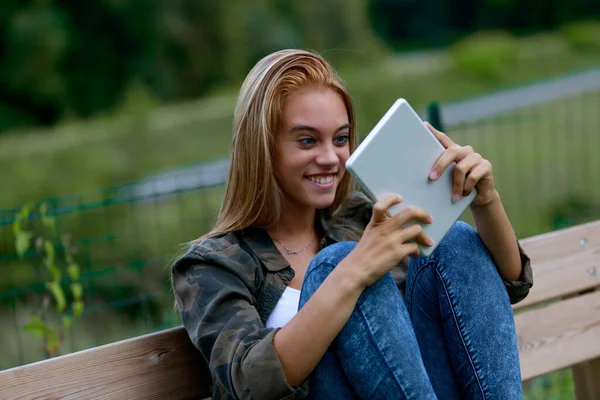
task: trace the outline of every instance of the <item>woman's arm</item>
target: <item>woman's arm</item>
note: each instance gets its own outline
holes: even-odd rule
[[[275,334],[273,344],[283,366],[289,384],[295,386],[304,381],[316,366],[330,345],[349,319],[363,289],[361,283],[351,275],[344,273],[345,269],[343,260],[323,282],[314,294],[294,317]]]
[[[486,247],[489,251],[502,277],[512,281],[517,281],[521,275],[522,271],[522,264],[516,236],[502,204],[499,194],[496,190],[488,204],[478,206],[476,205],[471,206],[471,211],[474,218],[478,233]]]
[[[192,342],[199,350],[208,363],[213,382],[213,397],[238,399],[242,398],[269,399],[291,398],[302,392],[302,388],[295,388],[290,386],[273,345],[273,338],[276,330],[265,328],[257,309],[255,299],[249,288],[253,287],[257,268],[260,268],[245,251],[235,244],[227,246],[226,238],[217,240],[210,250],[198,244],[173,264],[171,277],[175,300],[185,328]]]
[[[414,207],[408,207],[393,217],[388,217],[387,209],[402,200],[399,196],[386,195],[374,205],[371,219],[355,249],[337,265],[295,317],[276,333],[273,344],[285,371],[289,385],[297,385],[304,381],[316,366],[330,345],[349,319],[363,290],[393,268],[407,255],[418,255],[419,250],[415,240],[425,245],[433,245],[431,239],[424,233],[421,225],[417,224],[405,229],[401,229],[408,221],[415,220],[428,224],[432,222],[430,215],[422,209]]]
[[[473,150],[471,146],[461,146],[456,144],[446,135],[427,123],[428,127],[444,147],[445,151],[436,163],[431,171],[430,178],[434,180],[439,178],[443,172],[452,162],[456,163],[454,170],[452,199],[457,200],[462,196],[470,194],[473,190],[477,188],[477,195],[471,204],[471,208],[479,235],[492,256],[502,277],[506,280],[516,281],[520,278],[523,268],[519,247],[511,224],[506,214],[498,193],[495,187],[491,163]]]

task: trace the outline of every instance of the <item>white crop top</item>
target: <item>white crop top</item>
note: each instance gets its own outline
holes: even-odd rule
[[[300,297],[300,290],[289,287],[287,286],[272,312],[268,318],[266,324],[267,328],[277,328],[282,327],[288,323],[297,313]]]

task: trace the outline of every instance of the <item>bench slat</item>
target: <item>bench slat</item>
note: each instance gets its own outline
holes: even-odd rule
[[[189,340],[182,327],[171,329],[0,372],[0,398],[21,399],[41,398],[70,399],[190,399],[210,396],[210,377],[206,364]],[[600,357],[600,291],[551,304],[543,308],[519,312],[515,318],[519,340],[522,376],[525,380],[588,360]],[[540,302],[579,292],[600,285],[600,221],[523,240],[522,244],[533,260],[534,286],[528,298],[514,308],[520,308]],[[587,271],[592,266],[598,269],[595,277]],[[586,247],[582,247],[581,239],[587,239]]]
[[[515,316],[515,321],[519,344],[522,375],[523,380],[529,379],[588,360],[600,357],[600,291],[591,293],[563,301],[554,303],[548,306],[520,313]]]
[[[600,221],[533,237],[522,241],[522,246],[531,257],[534,276],[534,284],[527,298],[512,308],[518,309],[549,300],[584,291],[588,289],[600,286]],[[586,241],[585,247],[580,244],[582,240]]]
[[[209,374],[204,361],[191,343],[183,328],[179,327],[43,361],[0,372],[0,399],[22,400],[38,398],[67,399],[188,399],[209,397]]]

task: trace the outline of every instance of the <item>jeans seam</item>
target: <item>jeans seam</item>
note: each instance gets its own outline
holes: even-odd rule
[[[436,262],[437,264],[437,261],[432,259],[428,259],[421,265],[419,265],[417,272],[415,272],[410,289],[411,296],[410,297],[411,300],[408,308],[409,316],[412,321],[412,307],[413,303],[412,298],[412,294],[414,293],[414,289],[417,279],[418,275],[420,275],[423,270],[430,264]]]
[[[469,348],[465,340],[461,323],[460,322],[455,310],[455,306],[453,301],[453,297],[448,290],[444,279],[441,272],[439,270],[437,262],[436,265],[435,272],[439,277],[443,288],[449,300],[450,307],[452,314],[454,320],[462,343],[467,355],[469,362],[471,365],[479,387],[481,391],[484,400],[487,398],[486,392],[481,379],[480,374],[470,353]]]
[[[382,352],[377,343],[374,339],[372,330],[370,325],[368,321],[364,315],[363,311],[359,304],[357,304],[360,315],[363,320],[368,328],[368,332],[369,338],[374,345],[377,350],[377,352],[387,367],[388,371],[392,371],[392,369]],[[409,398],[403,390],[402,386],[393,373],[391,374],[394,378],[394,382],[396,382],[398,388],[405,398]],[[370,398],[373,393],[370,393],[366,398]],[[373,392],[379,387],[376,386]],[[380,382],[378,385],[382,383]]]

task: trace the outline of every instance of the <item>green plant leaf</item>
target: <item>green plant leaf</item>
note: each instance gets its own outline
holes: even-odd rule
[[[84,305],[83,301],[79,300],[75,301],[74,301],[72,305],[74,315],[77,316],[81,316],[84,310]]]
[[[71,289],[73,296],[74,300],[77,301],[81,300],[83,291],[83,287],[81,283],[72,283],[71,285]]]
[[[21,222],[26,220],[29,215],[31,207],[30,205],[26,205],[21,208],[20,212],[16,215],[15,220],[13,224],[13,230],[16,236],[18,232],[22,230],[21,226]]]
[[[46,351],[51,355],[55,354],[60,349],[61,341],[61,337],[58,331],[52,328],[48,328],[48,330],[46,336]]]
[[[44,248],[46,253],[46,256],[45,263],[48,268],[50,268],[50,266],[54,264],[55,257],[55,253],[54,246],[52,242],[48,240],[46,240],[44,244]]]
[[[24,331],[29,333],[39,338],[44,338],[49,328],[44,324],[39,315],[32,315],[29,320],[27,324],[23,326]]]
[[[33,233],[28,231],[17,231],[16,236],[15,245],[18,256],[22,259],[29,248],[31,240]]]
[[[59,268],[55,265],[50,265],[48,268],[52,276],[54,282],[60,282],[61,277],[61,273]]]
[[[47,203],[43,203],[40,207],[40,215],[41,215],[40,219],[41,221],[45,226],[53,229],[55,226],[55,222],[54,218],[50,217],[47,216],[47,214],[48,208]]]
[[[21,221],[18,215],[15,219],[15,220],[13,223],[13,231],[16,237],[17,234],[18,235],[21,230]]]
[[[67,272],[72,281],[78,281],[80,276],[80,269],[77,263],[71,262],[67,267]]]
[[[58,282],[46,282],[46,286],[53,296],[57,304],[57,311],[61,313],[65,310],[66,306],[66,301],[64,292],[62,288]]]
[[[62,319],[62,325],[64,330],[67,331],[71,328],[72,324],[72,317],[68,315],[64,315]]]
[[[29,204],[25,204],[21,209],[18,215],[23,219],[27,218],[29,215],[31,211],[31,205]]]

